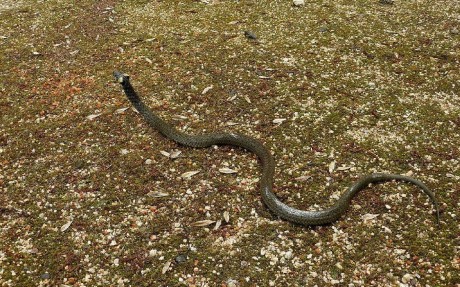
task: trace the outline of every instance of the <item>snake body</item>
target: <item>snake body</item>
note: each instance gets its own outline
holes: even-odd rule
[[[348,208],[353,197],[361,190],[365,188],[372,183],[392,181],[401,181],[410,183],[420,188],[423,192],[427,194],[436,209],[436,217],[439,224],[439,210],[437,201],[433,192],[422,182],[414,178],[402,175],[393,174],[375,173],[365,176],[358,180],[342,195],[332,207],[323,210],[315,211],[308,211],[296,209],[281,202],[273,192],[273,187],[275,164],[273,157],[267,148],[258,140],[242,134],[234,133],[215,133],[199,135],[189,135],[181,132],[163,120],[152,112],[141,100],[130,83],[128,76],[119,72],[114,72],[115,80],[120,83],[128,99],[136,109],[144,118],[150,126],[157,130],[166,137],[174,141],[179,144],[190,147],[201,148],[209,147],[213,145],[228,145],[240,147],[256,154],[260,160],[262,169],[260,182],[260,186],[262,198],[267,207],[275,214],[284,219],[298,224],[307,225],[321,225],[331,223],[337,220]]]

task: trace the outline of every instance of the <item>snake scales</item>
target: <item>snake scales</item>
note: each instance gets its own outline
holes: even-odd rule
[[[270,210],[282,218],[292,222],[304,225],[319,225],[331,223],[337,220],[346,211],[350,204],[352,198],[360,191],[372,183],[391,181],[401,181],[413,184],[426,193],[433,203],[436,210],[436,219],[439,224],[439,208],[434,193],[422,182],[414,178],[406,176],[393,174],[374,173],[363,177],[354,183],[337,201],[333,206],[327,209],[316,211],[308,211],[296,209],[285,204],[278,199],[272,190],[274,178],[275,164],[273,157],[265,146],[259,141],[251,137],[242,134],[234,133],[215,133],[200,135],[189,135],[179,131],[153,113],[141,100],[130,83],[128,76],[117,71],[113,73],[117,81],[121,84],[127,97],[133,105],[150,125],[166,137],[182,145],[198,148],[208,147],[212,145],[230,145],[240,147],[250,151],[256,154],[261,162],[262,170],[260,182],[260,187],[263,200]]]

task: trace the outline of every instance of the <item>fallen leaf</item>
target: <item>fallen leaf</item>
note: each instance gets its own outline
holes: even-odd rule
[[[200,220],[202,221],[198,221],[191,224],[191,226],[198,227],[202,227],[210,225],[216,222],[217,221],[209,220]]]
[[[168,193],[160,192],[150,192],[146,195],[153,197],[155,197],[156,198],[169,196],[169,194]]]
[[[87,118],[88,120],[92,120],[100,116],[101,115],[103,114],[101,113],[97,114],[88,115]]]
[[[182,178],[184,179],[188,179],[200,172],[201,171],[188,171],[190,172],[186,172],[181,175]]]
[[[276,118],[278,119],[274,119],[273,122],[275,124],[280,124],[284,122],[285,120],[286,122],[286,118]]]
[[[230,174],[237,173],[237,170],[235,170],[228,168],[221,168],[220,167],[219,172],[226,174]]]
[[[70,226],[72,224],[73,220],[71,220],[65,224],[63,226],[62,225],[60,229],[62,233],[63,232],[66,231]]]
[[[202,92],[201,94],[203,95],[207,93],[207,92],[213,88],[212,84],[211,86],[206,87]]]
[[[175,150],[177,151],[174,151],[170,153],[170,157],[171,159],[175,159],[179,157],[179,155],[183,152],[179,150]]]
[[[222,223],[222,220],[217,220],[216,224],[214,228],[214,230],[218,230]]]
[[[226,223],[227,222],[228,223],[230,218],[229,216],[229,212],[227,211],[226,211],[223,213],[223,217]]]
[[[127,108],[121,108],[116,110],[115,113],[118,113],[116,114],[122,113],[128,109],[130,107],[125,107]]]
[[[168,270],[172,262],[170,261],[169,261],[165,263],[162,269],[162,274],[165,274]]]
[[[165,151],[160,151],[161,154],[167,157],[170,157],[171,156],[170,153],[169,153]]]
[[[363,221],[369,221],[379,216],[379,214],[364,214],[362,217]]]
[[[188,117],[181,115],[174,115],[173,118],[179,120],[189,119],[188,118]]]
[[[338,171],[342,171],[347,170],[351,168],[351,166],[341,166],[336,169]]]
[[[296,178],[295,179],[295,180],[300,181],[305,181],[311,178],[311,176],[301,176]]]
[[[243,96],[246,101],[246,102],[251,103],[251,102],[250,98],[246,95]]]
[[[333,172],[335,169],[336,162],[334,161],[332,161],[329,165],[329,173],[333,173]]]
[[[409,170],[409,171],[404,174],[404,175],[409,177],[413,176],[414,172],[413,174],[413,171]]]

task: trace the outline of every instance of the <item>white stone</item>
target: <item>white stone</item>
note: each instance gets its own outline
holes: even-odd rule
[[[413,279],[413,276],[410,274],[405,274],[402,278],[402,279],[401,281],[406,284],[407,283],[412,279]]]
[[[305,1],[303,0],[293,0],[293,5],[296,6],[300,6],[305,4]]]

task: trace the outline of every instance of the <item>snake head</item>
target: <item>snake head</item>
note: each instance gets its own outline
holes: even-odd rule
[[[115,79],[118,83],[122,84],[129,81],[129,75],[123,73],[118,71],[114,71],[113,74],[115,78]]]

